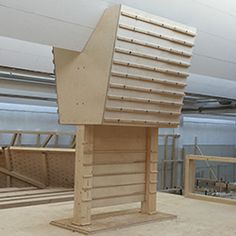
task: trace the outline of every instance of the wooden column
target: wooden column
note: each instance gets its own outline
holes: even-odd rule
[[[186,156],[185,163],[185,176],[184,191],[184,195],[187,196],[191,193],[192,193],[194,189],[195,179],[195,161],[190,159],[187,157]]]
[[[86,126],[78,126],[76,133],[76,145],[75,168],[75,192],[74,211],[73,224],[82,225],[87,225],[91,223],[91,213],[92,193],[93,173],[92,175],[93,169],[93,126],[84,125]]]
[[[156,212],[156,201],[157,181],[157,158],[158,138],[158,129],[156,128],[146,128],[146,168],[145,189],[145,199],[142,203],[141,208],[142,213],[152,214]]]

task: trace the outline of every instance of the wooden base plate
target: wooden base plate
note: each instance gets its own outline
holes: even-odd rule
[[[159,212],[150,215],[146,214],[142,214],[139,209],[133,209],[131,210],[125,210],[113,212],[96,214],[92,216],[92,223],[89,225],[83,226],[79,226],[75,224],[72,223],[72,218],[70,219],[64,219],[50,222],[52,223],[50,224],[63,228],[74,231],[75,232],[79,232],[85,234],[89,234],[96,233],[100,231],[115,229],[126,227],[134,225],[141,224],[154,221],[159,222],[161,221],[174,219],[177,217],[174,215]]]

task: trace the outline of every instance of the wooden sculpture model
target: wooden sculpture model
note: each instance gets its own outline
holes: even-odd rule
[[[60,124],[77,124],[76,162],[75,167],[75,190],[74,213],[73,218],[67,221],[56,221],[52,224],[86,233],[90,232],[97,227],[101,229],[110,227],[108,222],[105,226],[97,225],[91,213],[92,208],[110,206],[128,203],[141,202],[141,213],[135,213],[145,219],[156,214],[157,162],[158,128],[173,128],[178,126],[184,97],[184,89],[186,85],[187,71],[190,64],[196,29],[128,7],[119,5],[106,9],[83,51],[79,53],[62,49],[54,48],[54,55]]]

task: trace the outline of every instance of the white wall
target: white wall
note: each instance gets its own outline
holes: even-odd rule
[[[54,68],[53,61],[52,49],[50,46],[39,44],[14,39],[5,37],[0,37],[0,65],[7,67],[19,68],[24,69],[35,71],[39,71],[49,73],[53,73]]]
[[[192,65],[190,69],[191,74],[187,91],[199,93],[202,89],[204,94],[210,94],[218,96],[228,96],[228,91],[212,90],[210,85],[214,85],[218,79],[235,80],[236,68],[236,4],[235,0],[210,0],[206,1],[202,0],[150,0],[146,1],[140,0],[95,0],[91,1],[85,0],[45,0],[37,1],[23,0],[19,1],[15,0],[0,0],[0,36],[10,37],[42,44],[81,51],[95,27],[105,8],[120,3],[133,7],[195,27],[199,30],[194,50]],[[48,72],[53,72],[53,68],[51,51],[51,47],[46,46],[29,44],[18,41],[12,41],[8,39],[0,38],[0,65],[5,65]],[[236,94],[231,91],[229,96],[236,99]],[[227,90],[231,86],[229,83]],[[198,87],[195,91],[194,86]]]
[[[179,128],[179,130],[181,137],[181,145],[193,145],[196,136],[199,145],[229,145],[236,146],[236,124],[235,120],[217,119],[206,118],[184,117],[183,126]]]

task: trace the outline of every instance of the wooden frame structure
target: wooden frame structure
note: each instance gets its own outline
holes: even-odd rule
[[[0,145],[5,147],[20,146],[24,146],[31,147],[29,146],[38,147],[52,147],[56,148],[62,145],[59,144],[59,139],[63,137],[67,137],[70,140],[67,145],[64,146],[67,148],[74,148],[75,146],[75,137],[76,137],[74,132],[66,132],[44,131],[39,131],[27,130],[29,131],[21,130],[0,130],[0,135],[4,140],[4,144]],[[31,142],[29,143],[24,142],[24,139],[30,139]]]
[[[53,224],[66,228],[85,233],[95,232],[99,230],[127,225],[127,215],[121,220],[112,219],[109,223],[103,225],[92,217],[91,210],[96,207],[102,207],[134,202],[141,202],[141,214],[136,212],[130,218],[130,222],[137,223],[160,218],[156,211],[157,159],[157,146],[158,128],[166,127],[173,128],[178,126],[180,117],[186,83],[187,71],[191,61],[192,51],[196,30],[178,23],[134,9],[121,5],[117,5],[106,9],[84,50],[80,53],[54,48],[54,56],[60,123],[77,125],[75,171],[75,194],[74,213],[72,219],[52,222]]]
[[[203,200],[227,204],[236,205],[236,200],[223,198],[210,196],[202,195],[194,193],[194,186],[196,181],[195,172],[195,162],[198,161],[204,161],[208,163],[209,161],[216,162],[232,163],[236,163],[236,158],[224,157],[211,156],[195,155],[187,155],[185,161],[185,184],[184,193],[185,197],[191,198],[199,200]]]

